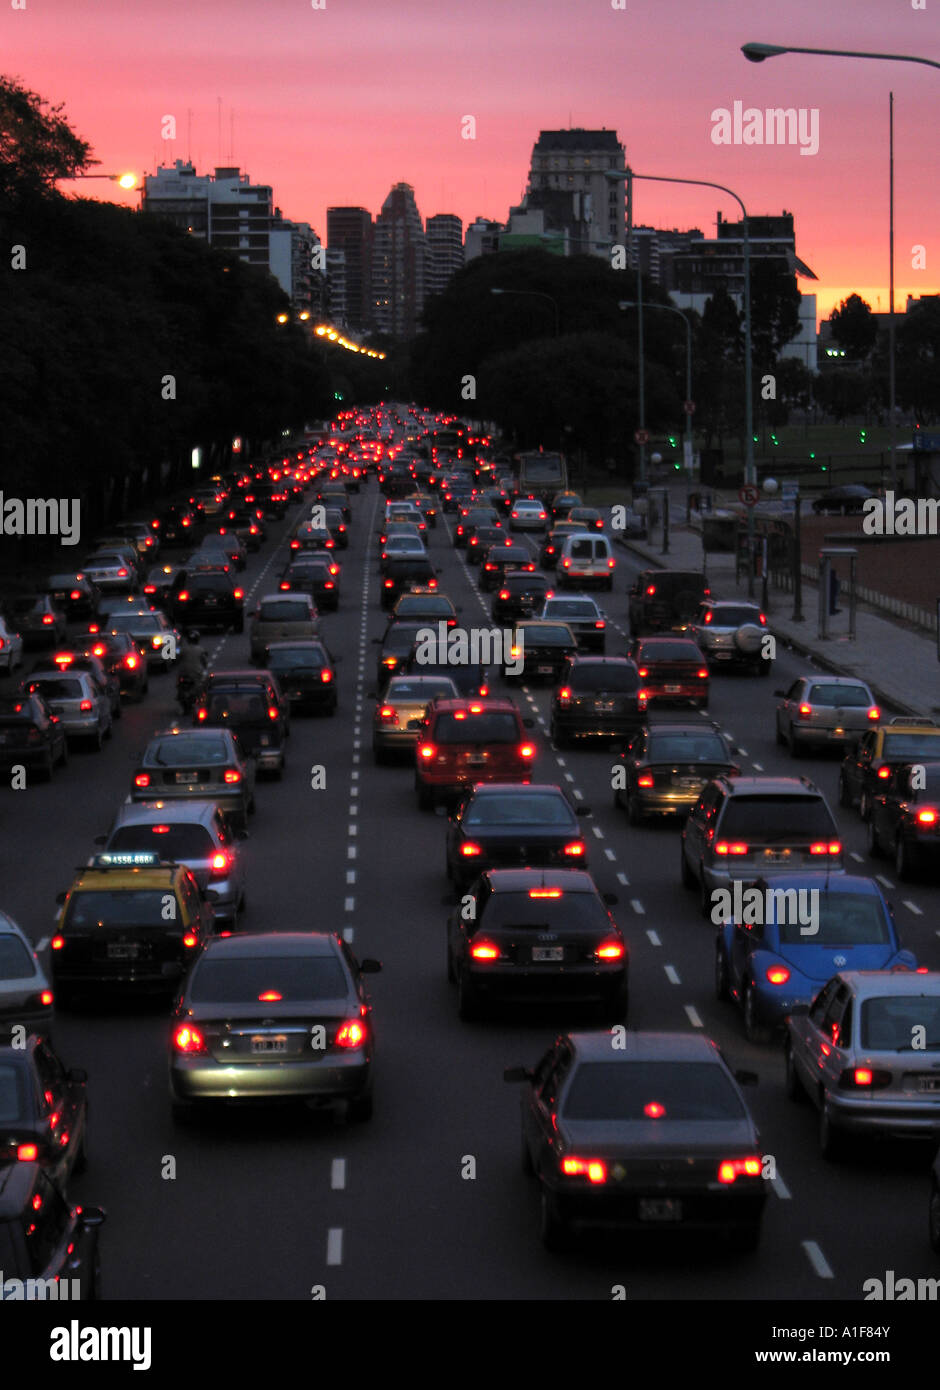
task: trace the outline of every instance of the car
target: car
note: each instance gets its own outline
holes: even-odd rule
[[[629,616],[631,633],[636,637],[673,629],[688,621],[711,592],[704,572],[685,570],[645,570],[637,575],[629,591]]]
[[[643,825],[651,815],[683,816],[689,813],[698,800],[705,785],[714,776],[737,776],[741,769],[733,760],[738,751],[721,732],[719,726],[677,722],[661,723],[650,722],[636,733],[621,752],[614,770],[614,804],[626,809],[630,825]]]
[[[426,493],[415,493],[412,498],[407,500],[411,500],[420,512],[428,526],[435,528],[438,523],[438,505],[433,495]]]
[[[257,552],[266,538],[266,529],[264,525],[262,508],[248,503],[247,498],[223,507],[216,519],[220,524],[218,528],[219,535],[232,535],[238,538],[248,551]]]
[[[604,518],[602,512],[597,509],[581,505],[577,505],[568,511],[566,520],[578,524],[582,531],[602,531],[604,527]]]
[[[151,567],[146,573],[141,591],[143,596],[156,607],[169,609],[171,595],[176,577],[186,573],[185,567],[168,563]]]
[[[567,747],[573,737],[631,737],[646,719],[646,700],[635,663],[624,658],[575,655],[569,658],[561,673],[558,685],[553,692],[551,706],[551,738],[557,749]]]
[[[93,550],[88,563],[108,564],[113,557],[131,569],[138,579],[143,575],[145,557],[134,540],[119,532],[112,532],[97,536],[92,542]],[[116,590],[120,587],[115,585]]]
[[[380,606],[385,610],[393,608],[402,595],[418,586],[433,590],[437,587],[436,570],[426,553],[422,555],[415,554],[403,555],[390,558],[385,562],[380,588]]]
[[[82,566],[83,573],[103,593],[136,593],[139,587],[139,573],[137,567],[137,553],[121,550],[108,550],[94,553],[86,558]]]
[[[550,504],[550,511],[553,525],[566,519],[573,508],[582,506],[582,500],[579,494],[571,491],[555,493]]]
[[[868,824],[868,853],[874,858],[886,852],[894,856],[896,873],[901,880],[911,879],[921,870],[935,871],[938,865],[938,851],[940,844],[940,762],[897,767],[890,790],[874,792]]]
[[[798,677],[787,689],[774,691],[780,702],[776,708],[775,722],[777,743],[789,746],[790,756],[796,757],[809,748],[855,746],[866,731],[881,720],[881,712],[867,683],[857,678],[822,675]]]
[[[503,668],[503,679],[555,683],[571,657],[577,650],[577,641],[570,627],[563,622],[534,619],[516,623],[513,629],[509,656],[510,660]]]
[[[787,1016],[799,1005],[809,1006],[835,970],[917,970],[917,961],[911,952],[902,948],[892,911],[875,879],[818,872],[784,876],[766,875],[755,880],[749,903],[742,911],[732,910],[717,924],[715,946],[715,994],[719,1000],[733,1000],[742,1011],[748,1041],[761,1043],[784,1027]]]
[[[507,1067],[505,1080],[525,1084],[521,1106],[523,1171],[536,1177],[540,1189],[542,1242],[551,1251],[566,1251],[576,1235],[587,1230],[643,1232],[703,1232],[722,1235],[733,1250],[750,1251],[757,1248],[767,1190],[759,1134],[739,1086],[757,1081],[754,1073],[732,1072],[715,1043],[699,1033],[626,1032],[622,1047],[612,1048],[610,1031],[561,1034],[534,1069]]]
[[[90,675],[98,690],[107,696],[113,720],[122,717],[119,680],[97,655],[72,648],[58,651],[42,659],[33,666],[33,674],[58,671],[64,674],[83,672]]]
[[[762,873],[800,873],[820,868],[831,873],[843,871],[843,848],[835,821],[821,790],[807,777],[793,778],[765,776],[731,777],[723,775],[709,779],[685,823],[681,834],[680,857],[681,882],[685,888],[699,887],[701,914],[711,920],[714,890],[731,889],[734,879],[752,880]]]
[[[376,763],[384,763],[393,755],[405,752],[411,755],[419,738],[422,724],[430,703],[437,698],[458,700],[459,692],[452,678],[441,676],[423,676],[415,674],[400,676],[392,674],[380,698],[376,692],[370,692],[370,698],[377,699],[373,717],[372,751]]]
[[[499,512],[490,505],[481,505],[476,499],[468,499],[458,510],[458,521],[454,530],[454,547],[460,549],[468,546],[470,536],[479,528],[490,527],[499,531],[501,536],[506,539]]]
[[[389,680],[399,669],[415,647],[419,635],[432,625],[426,621],[418,619],[391,620],[384,635],[373,639],[373,643],[380,648],[376,668],[376,685],[380,694]]]
[[[696,642],[710,668],[716,666],[725,668],[743,667],[760,676],[769,676],[773,661],[765,653],[766,616],[757,604],[739,601],[709,599],[700,605],[694,616],[684,625],[683,634]]]
[[[0,1045],[0,1172],[5,1163],[36,1162],[46,1171],[53,1182],[64,1187],[73,1170],[80,1173],[87,1167],[87,1125],[86,1072],[79,1068],[67,1070],[46,1039],[35,1035],[28,1035],[24,1045]]]
[[[23,649],[61,645],[66,639],[66,617],[48,594],[32,594],[15,594],[4,602],[5,627],[10,634],[20,637],[18,649],[21,660]]]
[[[111,703],[107,691],[102,689],[89,673],[76,671],[65,674],[57,670],[35,672],[23,684],[23,692],[30,695],[37,694],[41,696],[55,721],[69,739],[88,739],[100,752],[104,739],[110,738],[112,731]]]
[[[538,562],[542,569],[556,569],[564,540],[570,536],[582,533],[582,528],[576,523],[565,521],[553,524],[551,529],[544,537],[539,551]]]
[[[10,676],[17,667],[23,666],[23,640],[19,632],[14,629],[5,617],[0,614],[0,669]]]
[[[280,592],[306,592],[312,599],[318,611],[335,611],[339,605],[339,583],[340,565],[328,554],[316,555],[305,555],[301,552],[302,558],[293,560],[283,573],[279,585]]]
[[[0,1258],[3,1274],[0,1299],[66,1297],[83,1302],[100,1298],[99,1231],[106,1214],[99,1206],[71,1206],[40,1163],[23,1161],[0,1168]]]
[[[159,801],[126,803],[120,807],[108,834],[95,839],[106,854],[154,851],[163,859],[184,865],[191,873],[202,893],[213,890],[214,926],[234,923],[245,905],[245,869],[238,841],[244,836],[234,834],[221,807],[212,800],[168,803]]]
[[[631,539],[648,539],[648,525],[647,516],[625,506],[614,509],[617,514],[612,525],[619,535]]]
[[[588,850],[577,820],[591,814],[590,808],[580,803],[576,809],[558,785],[543,783],[533,784],[527,779],[521,786],[519,781],[470,782],[459,795],[449,821],[446,844],[447,877],[460,889],[487,868],[525,867],[529,868],[588,867]]]
[[[545,529],[548,518],[548,512],[540,500],[519,497],[513,504],[509,516],[509,527],[511,531],[533,530],[540,531]]]
[[[447,654],[440,651],[428,653],[415,648],[400,664],[399,674],[449,678],[456,687],[462,699],[484,700],[490,695],[492,668],[479,662],[452,662],[447,659]],[[425,660],[426,655],[438,655],[441,659],[435,661]]]
[[[244,629],[244,591],[227,570],[221,568],[203,569],[197,564],[195,555],[187,568],[176,575],[170,586],[168,606],[173,622],[182,626],[202,630],[216,628],[241,633]]]
[[[121,612],[111,613],[107,621],[108,628],[112,631],[128,633],[136,643],[139,652],[149,671],[164,674],[175,664],[180,640],[179,634],[161,611]]]
[[[133,545],[142,558],[149,558],[156,554],[160,544],[159,535],[153,528],[150,522],[145,520],[137,520],[118,523],[112,528],[116,536],[122,537]]]
[[[96,615],[101,594],[97,585],[82,572],[67,572],[50,574],[42,585],[42,590],[49,595],[55,605],[60,608],[69,621],[85,618],[91,619]]]
[[[0,1043],[15,1037],[13,1030],[22,1027],[29,1033],[48,1038],[51,1034],[54,1000],[52,987],[37,953],[21,928],[7,913],[0,911]]]
[[[265,671],[266,680],[258,681],[256,672],[214,672],[202,683],[194,701],[192,716],[193,725],[202,728],[228,729],[236,735],[239,747],[254,761],[258,772],[269,772],[280,778],[286,765],[285,745],[288,734],[287,722],[289,703],[284,699],[273,675]]]
[[[362,976],[382,970],[375,959],[357,960],[348,945],[333,933],[276,931],[214,938],[199,957],[175,1003],[169,1036],[168,1063],[172,1116],[177,1123],[187,1124],[198,1110],[235,1100],[304,1101],[310,1104],[345,1104],[347,1121],[366,1121],[372,1117],[374,1038],[370,1002]]]
[[[862,484],[845,484],[830,489],[814,500],[811,507],[816,515],[856,515],[864,512],[864,505],[867,500],[876,497],[875,493]]]
[[[565,536],[556,567],[560,588],[585,587],[596,584],[609,590],[613,589],[616,562],[610,540],[606,536],[596,533],[592,534],[582,531]]]
[[[849,1138],[928,1139],[936,1144],[940,1134],[940,1076],[935,1065],[940,1044],[940,972],[859,971],[846,969],[835,973],[809,1006],[795,1009],[787,1018],[785,1043],[786,1091],[793,1102],[807,1095],[819,1111],[818,1142],[823,1157],[831,1160],[840,1158]]]
[[[335,507],[327,507],[325,511],[325,518],[326,526],[334,540],[336,549],[347,549],[349,545],[349,530],[342,509]]]
[[[156,523],[155,529],[160,538],[161,546],[193,545],[195,536],[200,535],[204,518],[196,513],[190,504],[172,503],[165,506],[155,519]]]
[[[524,545],[513,543],[507,536],[504,541],[488,548],[480,564],[479,585],[482,590],[489,591],[501,589],[507,571],[534,572],[536,567],[529,551]]]
[[[85,652],[97,657],[105,668],[117,681],[120,694],[141,701],[149,690],[149,675],[147,662],[141,655],[137,644],[128,632],[104,631],[86,638]]]
[[[291,639],[271,643],[267,650],[268,669],[277,679],[290,708],[303,708],[311,712],[333,715],[337,711],[338,700],[336,676],[336,660],[321,639]]]
[[[616,1025],[626,1018],[629,992],[629,948],[608,907],[618,901],[613,894],[601,895],[589,873],[571,868],[498,868],[482,872],[447,922],[447,976],[457,987],[459,1016],[466,1021],[477,1017],[487,1005],[548,1000],[555,1007],[564,1003],[599,1004],[605,1020]]]
[[[429,809],[438,801],[454,800],[466,786],[489,781],[528,783],[537,748],[526,732],[535,721],[522,718],[511,699],[494,700],[435,699],[428,708],[416,745],[414,785],[420,809]]]
[[[154,735],[141,756],[137,771],[133,774],[130,795],[132,801],[211,799],[220,804],[236,828],[247,829],[247,815],[254,809],[255,763],[241,748],[235,735],[228,729],[182,728],[174,726]]]
[[[64,766],[68,759],[66,731],[56,719],[39,690],[32,693],[22,692],[12,695],[0,694],[0,768],[7,772],[17,765],[47,780],[51,780],[55,766]]]
[[[70,888],[56,896],[60,909],[51,943],[51,971],[57,1007],[69,1008],[77,993],[100,989],[162,992],[174,988],[199,953],[213,928],[213,904],[202,894],[193,874],[184,865],[163,860],[157,851],[117,851],[93,855],[90,864],[80,868]]]
[[[242,571],[247,567],[247,550],[238,536],[230,532],[221,533],[213,532],[204,536],[197,549],[193,551],[189,559],[189,566],[194,568],[201,564],[209,563],[217,565],[221,563],[228,564],[233,570]]]
[[[550,587],[547,577],[533,570],[510,570],[505,571],[502,583],[493,600],[491,612],[494,624],[505,625],[525,619],[534,619],[554,592]]]
[[[391,620],[420,620],[432,626],[443,620],[450,629],[458,625],[458,615],[461,610],[449,597],[441,593],[429,592],[407,592],[401,594],[394,604],[391,615]]]
[[[466,543],[466,562],[470,565],[479,565],[490,547],[506,543],[506,534],[501,527],[495,524],[480,524],[473,527],[468,536]]]
[[[390,562],[403,559],[427,559],[427,551],[424,541],[419,535],[398,534],[404,530],[405,524],[401,525],[387,539],[381,548],[379,572],[384,575]]]
[[[583,594],[563,595],[546,594],[546,598],[540,612],[534,615],[543,620],[564,623],[575,636],[579,651],[604,654],[606,647],[606,615],[592,597]]]
[[[904,766],[940,760],[940,729],[929,719],[900,717],[881,724],[862,735],[857,745],[848,751],[841,765],[839,779],[839,805],[848,807],[857,803],[862,820],[867,821],[870,816],[874,795],[892,790],[897,769]]]
[[[89,624],[87,630],[91,634],[97,634],[103,629],[110,629],[112,618],[121,615],[138,616],[148,614],[154,611],[153,603],[141,594],[103,595],[98,606],[98,612],[94,621]]]
[[[708,708],[710,675],[699,648],[694,641],[676,636],[657,635],[633,640],[628,646],[627,655],[635,663],[647,697],[647,708],[687,704],[703,710]]]
[[[315,638],[320,634],[317,609],[309,595],[302,593],[283,594],[278,592],[263,596],[251,614],[250,643],[251,661],[259,665],[266,665],[266,652],[269,645],[277,641]]]

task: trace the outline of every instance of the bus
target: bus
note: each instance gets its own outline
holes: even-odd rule
[[[522,452],[515,455],[517,470],[517,495],[523,497],[532,496],[549,503],[557,492],[568,491],[568,475],[566,461],[561,453],[539,451]]]

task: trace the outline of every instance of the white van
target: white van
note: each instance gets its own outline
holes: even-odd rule
[[[563,543],[557,568],[557,574],[561,588],[568,588],[596,584],[609,590],[613,589],[613,572],[616,564],[610,541],[606,536],[586,532],[569,534]]]

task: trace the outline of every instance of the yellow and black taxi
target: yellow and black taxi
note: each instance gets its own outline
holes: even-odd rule
[[[29,1035],[23,1047],[11,1045],[0,1046],[0,1164],[11,1162],[39,1162],[56,1183],[65,1184],[72,1171],[81,1172],[87,1165],[86,1146],[87,1109],[86,1091],[87,1073],[82,1069],[66,1069],[46,1039]]]
[[[116,851],[95,855],[90,864],[80,869],[70,889],[56,896],[61,906],[51,943],[52,982],[57,1005],[66,1006],[79,991],[106,988],[173,990],[201,949],[213,928],[214,914],[211,889],[204,897],[192,872],[183,865],[162,860],[156,851]]]
[[[893,789],[896,770],[901,766],[940,760],[940,728],[928,719],[895,718],[868,731],[845,757],[840,770],[839,783],[839,803],[843,806],[858,805],[862,819],[867,821],[871,814],[873,797]]]
[[[896,771],[891,789],[874,795],[868,825],[868,846],[870,855],[876,857],[883,853],[893,853],[897,877],[908,880],[921,870],[935,871],[940,863],[940,761],[899,767]]]

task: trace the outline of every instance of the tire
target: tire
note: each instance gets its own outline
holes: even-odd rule
[[[684,852],[684,848],[680,839],[680,869],[681,883],[684,888],[691,890],[697,886],[697,879],[689,866]]]
[[[785,1089],[787,1097],[794,1103],[802,1103],[807,1097],[798,1075],[792,1053],[792,1043],[788,1037],[785,1046]]]
[[[746,1253],[756,1251],[759,1245],[761,1229],[761,1222],[759,1217],[731,1228],[728,1234],[728,1245],[731,1250],[740,1253]]]
[[[477,1020],[480,1016],[481,1012],[478,995],[474,987],[469,981],[465,970],[460,970],[457,975],[458,1001],[458,1016],[463,1021],[468,1022]]]
[[[824,1099],[819,1114],[819,1128],[818,1132],[820,1152],[826,1161],[837,1161],[841,1156],[844,1148],[842,1133],[833,1125],[828,1106]]]
[[[64,767],[67,766],[69,757],[66,737],[63,736],[61,749],[59,757],[57,760],[56,765],[60,767]]]
[[[802,745],[795,735],[791,726],[787,736],[787,741],[790,757],[795,760],[800,757],[802,753]]]
[[[916,876],[917,861],[915,855],[906,845],[902,834],[898,834],[895,844],[895,868],[898,879],[909,881]]]
[[[781,729],[780,725],[779,714],[776,719],[776,744],[782,746],[786,746],[787,740]]]
[[[634,795],[629,795],[627,799],[627,815],[629,826],[638,827],[645,825],[646,821],[646,816],[642,811]]]
[[[848,808],[852,806],[852,798],[849,792],[847,783],[843,772],[840,770],[838,786],[838,802],[841,807]]]
[[[874,817],[872,817],[868,820],[866,829],[867,841],[867,851],[870,857],[875,858],[881,858],[883,853],[876,831]]]
[[[940,1253],[940,1186],[935,1178],[932,1181],[928,1210],[928,1236],[931,1247],[935,1252]]]
[[[35,771],[43,781],[51,781],[53,777],[54,766],[55,764],[53,755],[50,748],[49,756],[45,764],[35,769]]]
[[[567,1224],[559,1215],[555,1199],[543,1189],[541,1195],[540,1220],[540,1231],[543,1244],[548,1251],[560,1253],[571,1248],[571,1232]]]
[[[446,971],[447,979],[450,984],[455,984],[457,981],[457,974],[453,954],[448,940],[446,948]]]
[[[119,699],[116,706],[112,710],[112,720],[121,719],[123,714],[123,712]]]
[[[720,1001],[730,1000],[730,981],[727,960],[719,937],[716,941],[714,975],[715,998]]]
[[[571,742],[570,737],[566,732],[562,732],[553,722],[550,728],[550,738],[556,749],[563,750],[569,748]]]
[[[871,815],[871,798],[870,793],[864,788],[860,794],[859,803],[859,813],[863,821],[867,821]]]
[[[705,919],[710,921],[712,905],[710,891],[707,887],[706,879],[703,867],[700,870],[700,878],[698,879],[699,899],[699,905],[701,914]]]
[[[100,752],[103,747],[103,736],[100,727],[89,740],[89,741],[94,751]]]
[[[374,1100],[373,1092],[371,1086],[365,1093],[346,1101],[346,1124],[356,1124],[368,1122],[373,1118]]]
[[[759,1021],[757,1013],[757,998],[753,985],[747,985],[744,990],[743,1007],[745,1032],[749,1043],[758,1044],[768,1041],[770,1031],[766,1025]]]

